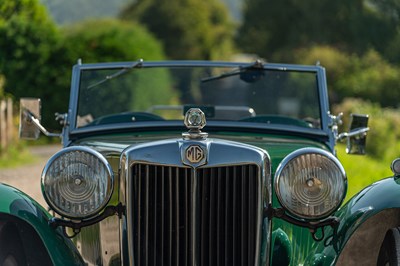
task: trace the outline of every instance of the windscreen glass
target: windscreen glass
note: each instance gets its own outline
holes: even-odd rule
[[[283,70],[269,70],[256,68],[218,67],[147,67],[126,69],[122,68],[83,70],[81,73],[76,124],[77,128],[113,124],[126,127],[131,123],[137,123],[153,121],[183,120],[184,114],[189,108],[196,107],[202,109],[208,121],[236,121],[242,123],[258,123],[313,128],[320,128],[320,104],[317,77],[317,72],[303,72]]]

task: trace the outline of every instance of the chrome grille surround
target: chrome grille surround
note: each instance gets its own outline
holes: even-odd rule
[[[266,152],[253,146],[213,139],[197,141],[180,139],[149,143],[129,148],[123,153],[121,163],[121,184],[120,199],[126,206],[126,215],[121,224],[121,232],[126,232],[128,251],[122,254],[123,260],[131,265],[236,265],[258,265],[267,258],[261,259],[261,254],[268,254],[270,222],[262,215],[271,198],[270,163]],[[187,149],[193,145],[201,147],[205,154],[204,160],[194,163],[189,162],[185,156]],[[264,250],[261,250],[262,241]]]

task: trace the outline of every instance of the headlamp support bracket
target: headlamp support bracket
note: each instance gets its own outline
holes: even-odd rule
[[[268,217],[270,219],[274,218],[278,218],[298,226],[307,228],[309,229],[313,239],[318,242],[323,240],[325,238],[324,227],[329,226],[333,228],[335,233],[340,222],[339,218],[334,216],[330,216],[324,219],[317,221],[306,221],[298,220],[294,218],[287,214],[284,208],[273,208],[271,204],[266,208],[264,217]],[[321,233],[317,236],[318,229],[322,228],[321,229]]]
[[[87,220],[82,220],[78,222],[73,221],[55,217],[51,218],[48,222],[49,226],[54,229],[60,226],[63,228],[63,232],[66,237],[72,238],[81,232],[81,228],[96,224],[106,218],[117,214],[120,218],[125,212],[125,207],[120,203],[115,206],[107,206],[101,214]],[[70,228],[74,231],[72,235],[67,233],[66,228]]]

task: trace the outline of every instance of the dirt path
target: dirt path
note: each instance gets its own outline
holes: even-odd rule
[[[9,168],[0,169],[0,183],[4,183],[10,185],[19,189],[33,198],[43,206],[48,207],[44,200],[41,192],[40,181],[42,171],[45,164],[50,157],[56,152],[62,148],[60,145],[48,145],[44,146],[30,147],[31,154],[36,157],[35,163],[29,164],[15,168]]]

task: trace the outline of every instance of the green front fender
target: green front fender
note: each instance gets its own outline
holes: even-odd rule
[[[338,217],[340,222],[336,227],[327,226],[322,229],[318,229],[316,236],[319,238],[322,237],[321,241],[317,241],[312,238],[309,230],[289,223],[277,218],[273,219],[271,243],[272,265],[375,265],[381,243],[386,232],[390,228],[400,226],[400,179],[396,179],[392,177],[380,181],[371,185],[360,192],[339,209],[333,216]]]
[[[373,184],[366,188],[356,195],[335,214],[342,220],[340,224],[338,233],[342,236],[341,241],[345,243],[357,228],[368,219],[384,210],[395,208],[400,208],[400,179],[391,178],[387,178]]]
[[[318,261],[324,263],[315,263],[316,256],[315,255],[308,258],[309,263],[315,265],[331,265],[336,263],[348,265],[350,259],[361,263],[362,258],[370,263],[375,263],[382,239],[387,230],[392,227],[400,226],[400,180],[392,177],[382,180],[371,185],[364,189],[356,195],[337,211],[334,215],[340,219],[340,222],[336,229],[325,227],[325,239],[316,246],[315,254],[318,255]],[[358,241],[349,241],[355,234],[357,230],[359,231],[364,230],[369,234],[367,238],[361,239]],[[357,254],[357,249],[362,251]],[[393,216],[393,220],[390,216]]]
[[[10,222],[25,226],[30,229],[29,231],[33,232],[40,238],[37,238],[35,234],[35,239],[39,239],[44,246],[51,260],[54,265],[83,265],[84,263],[76,248],[73,244],[71,240],[65,237],[60,229],[53,229],[48,225],[48,221],[52,216],[41,206],[31,198],[19,190],[4,184],[0,184],[0,222]],[[35,249],[34,243],[31,242],[30,245],[25,245],[24,248]]]

